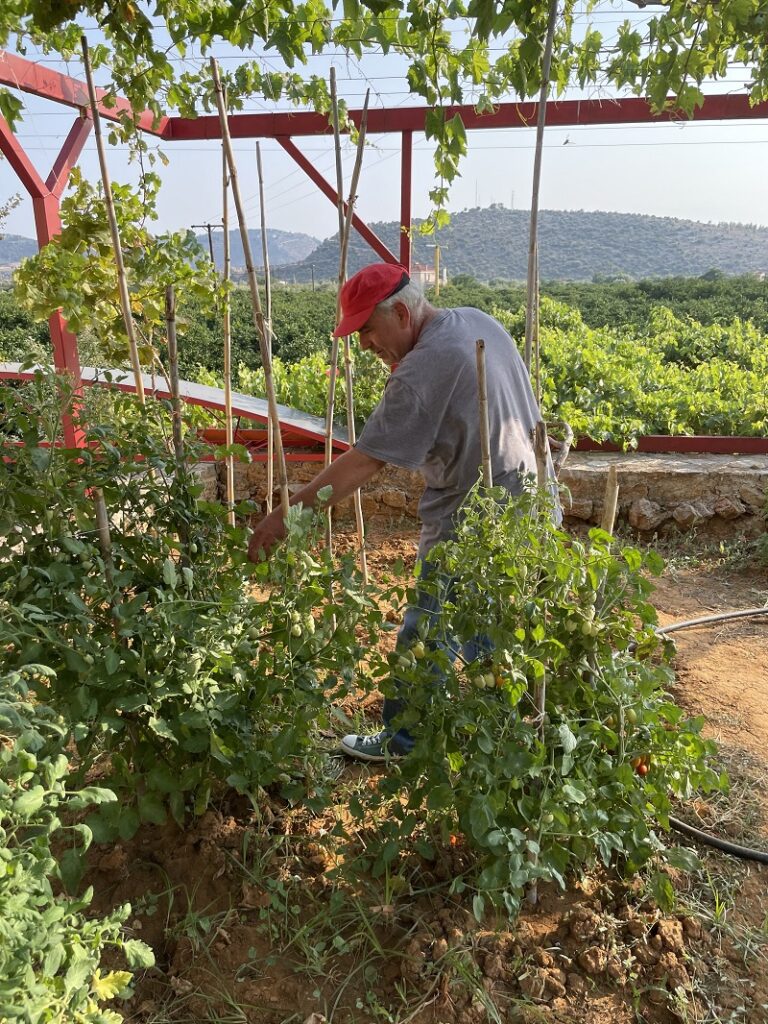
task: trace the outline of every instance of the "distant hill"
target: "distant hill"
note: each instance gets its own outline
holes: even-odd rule
[[[271,266],[301,262],[311,254],[320,243],[319,239],[306,234],[267,228],[268,254]],[[239,229],[229,231],[232,266],[234,270],[246,266]],[[249,237],[254,264],[258,269],[263,266],[261,229],[249,229]],[[223,234],[220,230],[212,232],[214,258],[217,266],[221,267],[223,259]],[[207,233],[196,235],[197,240],[207,252],[209,246]]]
[[[303,233],[291,232],[267,228],[269,260],[271,264],[283,264],[303,261],[320,243],[318,239]],[[38,250],[37,242],[33,239],[11,234],[0,235],[0,267],[17,265],[22,259],[34,255]],[[245,262],[239,230],[230,230],[230,242],[233,268],[245,267]],[[262,246],[260,229],[251,229],[249,233],[253,256],[256,267],[262,267]],[[214,256],[219,267],[222,262],[223,236],[221,230],[213,232],[213,242]],[[208,234],[204,233],[196,236],[198,241],[205,251],[208,252]]]
[[[697,277],[713,269],[731,275],[768,271],[768,228],[732,223],[708,224],[673,218],[621,213],[545,210],[540,213],[540,277],[545,280],[591,280],[595,278],[623,276],[634,279],[677,276]],[[529,212],[495,205],[453,213],[450,225],[433,236],[414,235],[414,262],[432,263],[435,241],[441,245],[441,261],[450,277],[465,273],[479,280],[525,280],[527,267]],[[315,281],[335,281],[338,273],[338,245],[336,235],[321,242],[305,233],[267,229],[270,262],[276,277],[289,282],[308,283],[314,274]],[[0,271],[37,251],[35,240],[7,234],[0,241]],[[355,232],[350,240],[349,267],[351,273],[379,258]],[[399,252],[399,223],[389,222],[370,225],[394,253]],[[245,263],[239,233],[236,229],[230,231],[233,273],[240,277]],[[260,229],[249,231],[256,268],[262,265]],[[213,231],[214,255],[218,266],[222,259],[222,232]],[[207,233],[196,235],[205,252],[208,248]]]
[[[547,280],[591,280],[595,277],[625,275],[633,279],[673,276],[699,276],[714,268],[728,274],[768,272],[768,229],[742,224],[708,224],[668,217],[602,212],[542,210],[539,221],[540,277]],[[525,280],[527,271],[529,212],[495,205],[452,214],[450,225],[430,237],[414,234],[414,262],[432,263],[435,241],[441,245],[441,262],[450,276],[467,273],[479,280]],[[275,268],[275,273],[285,281],[309,282],[314,267],[315,280],[335,280],[338,272],[338,244],[336,236],[322,242],[310,256],[292,265]],[[379,258],[355,232],[350,240],[349,273]],[[369,224],[394,253],[399,252],[399,225],[395,222]]]
[[[13,265],[17,264],[23,259],[34,254],[39,250],[36,240],[13,234],[0,234],[0,266]]]

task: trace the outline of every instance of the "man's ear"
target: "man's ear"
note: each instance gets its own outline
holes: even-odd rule
[[[403,328],[408,328],[411,323],[411,312],[407,305],[401,302],[395,302],[393,308],[397,316],[399,324]]]

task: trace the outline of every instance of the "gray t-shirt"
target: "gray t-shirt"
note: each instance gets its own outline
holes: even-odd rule
[[[435,542],[450,536],[454,515],[479,477],[481,461],[476,342],[479,338],[485,341],[487,387],[493,482],[514,494],[522,491],[522,476],[537,473],[532,435],[540,415],[524,364],[512,338],[494,318],[472,307],[439,310],[423,329],[415,345],[389,377],[382,399],[367,421],[356,447],[367,455],[422,474],[427,484],[418,508],[423,525],[419,550],[422,557]]]

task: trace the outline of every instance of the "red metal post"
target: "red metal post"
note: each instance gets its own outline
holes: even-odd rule
[[[59,198],[66,184],[70,172],[81,152],[91,126],[89,119],[80,118],[74,123],[45,183],[4,119],[0,117],[0,148],[17,174],[32,200],[38,245],[42,247],[61,231],[59,208]],[[61,311],[57,311],[48,318],[56,371],[69,373],[77,384],[76,395],[80,394],[81,372],[76,336],[68,330]],[[62,423],[65,446],[80,447],[84,442],[84,435],[74,425],[71,415],[65,414]]]
[[[311,179],[330,200],[336,206],[338,202],[338,194],[336,189],[318,172],[314,166],[288,137],[277,137],[277,141]],[[353,212],[352,224],[361,236],[385,262],[397,264],[398,259],[368,226]],[[347,204],[344,200],[343,205],[346,214]]]
[[[411,227],[412,215],[411,211],[412,193],[412,159],[413,137],[412,131],[403,131],[402,136],[401,177],[400,244],[400,262],[410,274],[411,264]]]

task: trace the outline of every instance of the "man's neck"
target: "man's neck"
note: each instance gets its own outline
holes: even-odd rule
[[[415,338],[417,342],[424,329],[437,313],[438,309],[429,304],[426,304],[424,312],[417,323],[415,325]]]

